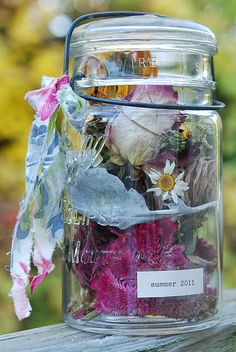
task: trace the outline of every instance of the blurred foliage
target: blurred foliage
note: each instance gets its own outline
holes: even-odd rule
[[[235,264],[236,240],[235,236],[236,222],[236,147],[235,143],[236,127],[236,83],[236,67],[235,63],[236,51],[236,0],[180,0],[176,1],[170,0],[161,1],[153,0],[66,0],[0,0],[0,70],[2,79],[0,87],[0,109],[1,113],[0,136],[0,230],[0,246],[1,250],[0,261],[1,268],[0,273],[1,288],[0,293],[0,333],[4,333],[54,323],[61,321],[61,289],[59,256],[55,257],[58,263],[57,268],[40,286],[32,299],[33,311],[32,317],[23,322],[18,322],[14,315],[11,299],[6,297],[11,285],[8,272],[3,269],[10,259],[4,254],[10,250],[11,233],[18,207],[18,202],[23,193],[24,181],[24,162],[30,125],[32,120],[32,110],[23,99],[25,93],[30,90],[38,88],[40,80],[42,75],[57,76],[62,73],[63,51],[63,38],[56,37],[52,28],[54,19],[61,15],[73,18],[88,12],[115,10],[129,10],[154,12],[170,16],[184,18],[199,22],[208,26],[216,33],[219,41],[219,53],[215,58],[218,87],[218,98],[222,100],[227,104],[227,108],[222,112],[224,127],[225,189],[225,265],[224,274],[226,287],[236,286],[235,282],[236,274]]]

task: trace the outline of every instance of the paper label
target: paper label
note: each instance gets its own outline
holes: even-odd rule
[[[203,293],[203,268],[199,268],[195,269],[180,270],[164,271],[149,271],[137,272],[137,297],[140,298],[165,297],[184,296],[199,294]]]

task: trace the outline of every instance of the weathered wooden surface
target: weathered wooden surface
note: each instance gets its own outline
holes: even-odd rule
[[[0,336],[0,352],[29,352],[56,352],[60,351],[65,352],[105,352],[109,351],[114,352],[177,352],[236,352],[236,290],[230,290],[225,292],[224,302],[224,312],[220,325],[210,330],[188,334],[177,335],[166,337],[140,337],[108,336],[77,331],[62,324],[9,334]]]

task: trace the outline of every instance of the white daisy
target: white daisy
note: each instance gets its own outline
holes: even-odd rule
[[[148,174],[152,182],[156,187],[151,188],[146,191],[149,192],[155,192],[158,196],[162,195],[163,200],[172,199],[176,203],[178,203],[179,197],[183,197],[183,192],[189,189],[188,184],[182,180],[185,172],[180,173],[176,178],[173,173],[175,166],[175,162],[170,163],[167,159],[163,173],[159,172],[152,168]]]

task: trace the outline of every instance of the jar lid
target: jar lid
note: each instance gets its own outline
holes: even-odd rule
[[[191,21],[156,15],[149,14],[145,15],[141,15],[128,17],[104,19],[95,21],[82,25],[75,29],[71,39],[71,45],[70,56],[78,56],[88,50],[94,50],[98,51],[107,49],[120,50],[128,48],[136,50],[142,46],[144,42],[150,46],[150,48],[155,48],[159,47],[165,50],[178,50],[190,52],[197,52],[210,55],[214,55],[217,51],[217,43],[214,33],[207,27]]]

